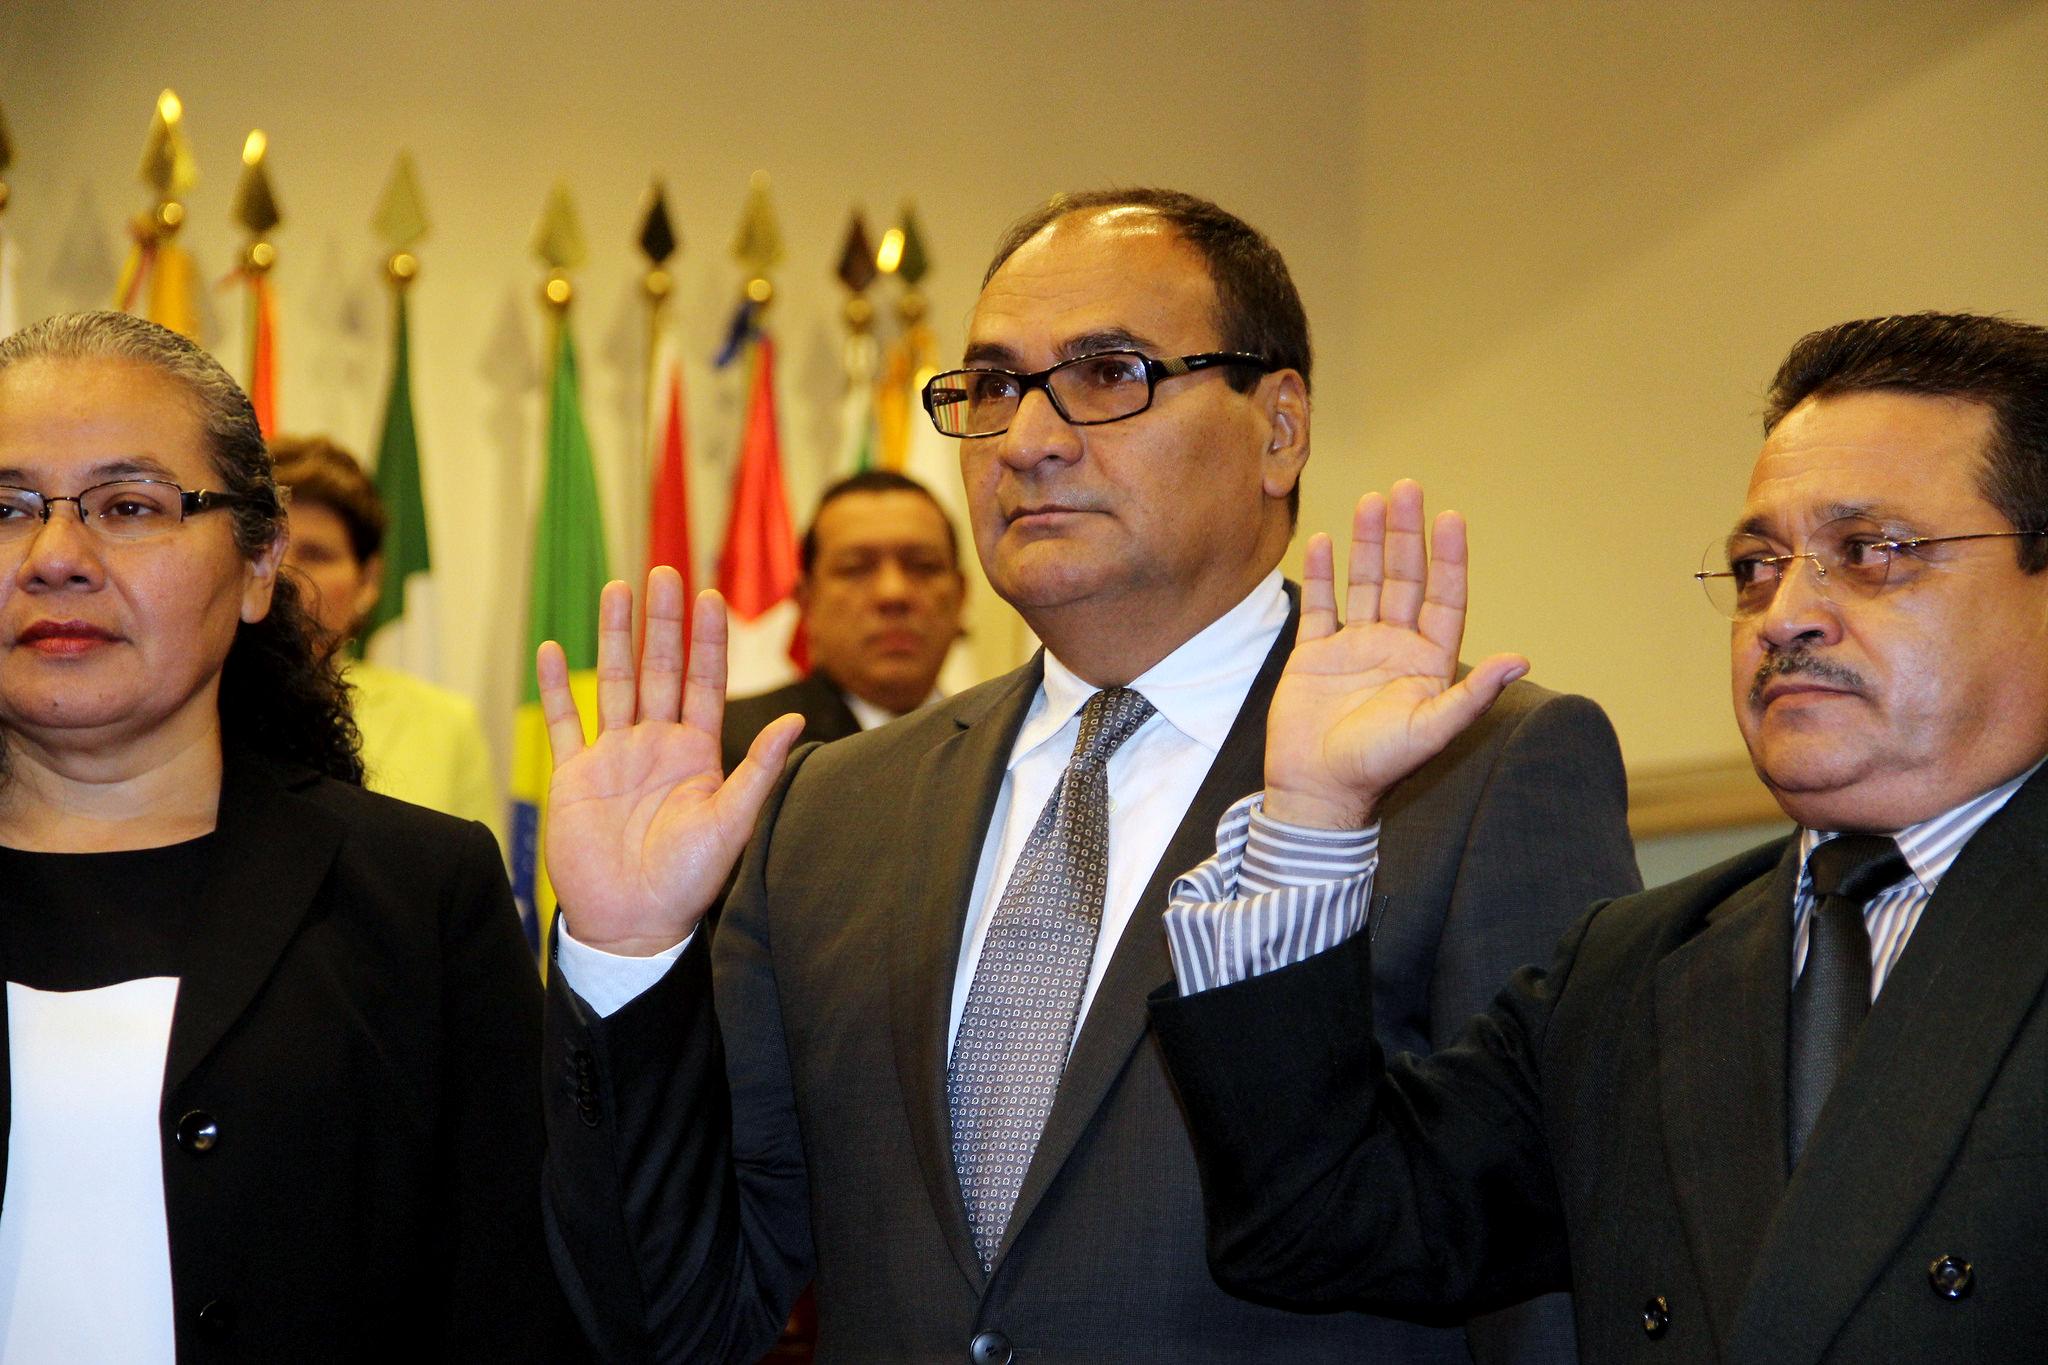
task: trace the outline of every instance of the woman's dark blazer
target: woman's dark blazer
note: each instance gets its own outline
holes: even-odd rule
[[[545,1252],[538,1193],[543,1141],[538,1076],[541,994],[493,838],[484,827],[240,754],[228,760],[218,822],[218,857],[188,929],[159,1117],[179,1360],[556,1359],[574,1354]],[[0,1039],[0,1134],[7,1131],[6,1047]]]

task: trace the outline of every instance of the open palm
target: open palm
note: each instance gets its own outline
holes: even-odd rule
[[[1466,608],[1467,552],[1464,522],[1455,512],[1440,514],[1425,543],[1422,489],[1403,480],[1386,496],[1367,494],[1354,511],[1343,622],[1337,615],[1333,546],[1325,534],[1312,537],[1305,554],[1302,613],[1295,643],[1268,716],[1265,810],[1277,820],[1329,828],[1357,828],[1374,818],[1380,800],[1391,787],[1428,761],[1489,707],[1507,684],[1527,671],[1525,659],[1500,654],[1456,678]]]
[[[540,648],[536,663],[554,767],[550,784],[545,849],[549,879],[577,940],[618,954],[645,955],[669,948],[689,934],[723,887],[802,723],[799,718],[781,717],[756,739],[747,758],[728,779],[720,770],[720,736],[724,708],[726,619],[723,601],[713,592],[700,596],[685,672],[681,577],[666,568],[653,570],[648,579],[646,637],[637,676],[632,661],[631,592],[624,583],[608,583],[600,600],[596,739],[586,745],[562,650],[551,641]]]

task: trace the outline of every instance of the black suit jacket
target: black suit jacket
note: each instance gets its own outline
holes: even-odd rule
[[[1364,1026],[1374,985],[1368,944],[1356,940],[1296,966],[1215,992],[1155,1001],[1155,1023],[1196,1133],[1218,1276],[1240,1289],[1303,1304],[1428,1313],[1467,1310],[1570,1284],[1586,1361],[2040,1361],[2048,1358],[2048,1320],[2037,1303],[2048,1260],[2048,779],[2044,771],[1977,833],[1945,875],[1872,1008],[1794,1174],[1785,1165],[1785,1060],[1796,840],[1776,842],[1674,885],[1596,907],[1563,941],[1548,972],[1524,971],[1451,1050],[1386,1064]]]
[[[661,983],[601,1021],[555,977],[549,1003],[549,1194],[558,1259],[572,1298],[612,1360],[746,1360],[772,1340],[796,1292],[815,1271],[822,1360],[953,1361],[1007,1344],[1020,1361],[1464,1360],[1463,1334],[1349,1315],[1298,1315],[1233,1299],[1216,1286],[1203,1260],[1200,1199],[1186,1134],[1147,1028],[1145,996],[1172,976],[1160,920],[1170,879],[1210,853],[1220,813],[1260,783],[1265,714],[1292,631],[1275,647],[1121,939],[1083,1024],[993,1273],[984,1275],[973,1249],[951,1156],[945,1089],[948,1015],[972,884],[1014,738],[1040,682],[1037,663],[884,728],[799,754],[762,819],[708,960],[700,937]],[[1442,858],[1394,889],[1382,930],[1405,948],[1390,964],[1423,1032],[1431,1000],[1462,995],[1474,959],[1531,960],[1586,886],[1633,885],[1618,752],[1596,707],[1522,685],[1398,819]],[[1505,875],[1551,892],[1496,920],[1464,893]],[[1548,834],[1581,850],[1574,860],[1550,859]],[[1572,791],[1571,804],[1534,799],[1551,789]]]
[[[722,732],[722,757],[725,771],[731,773],[739,764],[758,733],[779,716],[794,712],[803,715],[805,724],[798,743],[831,741],[860,733],[862,727],[838,688],[822,672],[816,672],[767,693],[728,702]]]
[[[549,1273],[537,1199],[542,1139],[534,1060],[539,1044],[539,987],[492,835],[484,828],[335,782],[242,756],[230,759],[219,809],[216,867],[199,899],[173,1016],[161,1104],[162,1162],[179,1360],[359,1361],[370,1357],[557,1361],[573,1355],[573,1328]],[[0,1132],[7,1131],[6,1045],[0,1036]],[[189,1135],[206,1120],[217,1128],[212,1145],[193,1144]]]

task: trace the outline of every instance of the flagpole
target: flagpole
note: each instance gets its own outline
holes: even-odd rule
[[[251,235],[239,264],[248,293],[247,324],[249,370],[248,392],[265,436],[276,433],[275,369],[275,322],[268,276],[276,261],[276,250],[267,235],[283,221],[265,166],[268,139],[260,129],[249,132],[242,153],[243,167],[232,208],[233,219]]]
[[[13,149],[3,109],[0,109],[0,339],[10,334],[18,327],[16,261],[13,244],[6,231],[4,214],[8,204],[10,191],[5,177],[13,161]]]
[[[158,96],[138,176],[156,194],[154,207],[130,223],[133,245],[117,286],[116,308],[132,312],[146,282],[149,287],[149,317],[192,338],[198,331],[190,262],[174,241],[185,219],[183,197],[197,182],[196,164],[182,126],[183,105],[174,91],[167,88]]]
[[[873,391],[878,363],[878,349],[873,334],[874,307],[866,292],[880,274],[861,209],[853,208],[835,275],[848,292],[841,312],[848,332],[844,353],[847,389],[842,418],[841,453],[837,474],[843,475],[871,467],[874,461],[873,420]]]
[[[444,681],[432,571],[432,559],[411,383],[409,294],[421,268],[414,250],[430,229],[410,154],[399,151],[370,224],[387,249],[383,274],[391,293],[391,367],[382,422],[377,440],[374,481],[388,516],[379,597],[353,647],[358,657],[366,657],[374,644],[377,661],[437,681]]]

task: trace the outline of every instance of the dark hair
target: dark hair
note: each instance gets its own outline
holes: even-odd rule
[[[1168,223],[1204,260],[1216,294],[1216,327],[1223,349],[1257,354],[1277,369],[1298,371],[1306,391],[1311,384],[1312,350],[1305,309],[1282,255],[1261,232],[1214,203],[1190,194],[1153,187],[1122,187],[1059,194],[1012,224],[999,241],[983,281],[984,286],[1017,249],[1060,218],[1079,212],[1126,207],[1148,211]],[[1250,391],[1260,376],[1248,370],[1231,370],[1230,383],[1240,391]],[[1288,499],[1290,520],[1298,514],[1300,492],[1298,480]]]
[[[380,552],[389,521],[377,488],[353,455],[324,436],[275,436],[269,442],[276,483],[289,489],[293,505],[315,504],[329,509],[343,522],[354,557],[364,563]]]
[[[1808,334],[1796,344],[1772,381],[1763,425],[1766,436],[1804,400],[1878,389],[1979,402],[1991,411],[1993,422],[1978,475],[1978,490],[2018,530],[2048,529],[2048,329],[1994,316],[1928,312],[1851,321]],[[2048,567],[2048,536],[2017,539],[2019,566],[2030,575]]]
[[[242,556],[252,560],[272,547],[285,532],[285,514],[261,432],[249,399],[214,359],[187,339],[161,326],[123,313],[97,312],[50,317],[0,341],[0,370],[29,361],[108,360],[149,367],[181,386],[191,401],[223,490],[244,499],[230,508],[235,543]],[[289,574],[277,575],[270,610],[261,621],[240,623],[222,667],[219,700],[224,748],[244,748],[351,783],[362,782],[360,743],[340,677],[316,647],[316,632]]]
[[[872,469],[861,471],[836,481],[825,489],[798,548],[801,573],[808,578],[814,565],[817,548],[816,526],[825,508],[834,501],[847,495],[901,492],[917,495],[931,503],[945,529],[950,559],[956,572],[959,564],[957,533],[944,508],[925,485],[905,475],[889,470]]]

